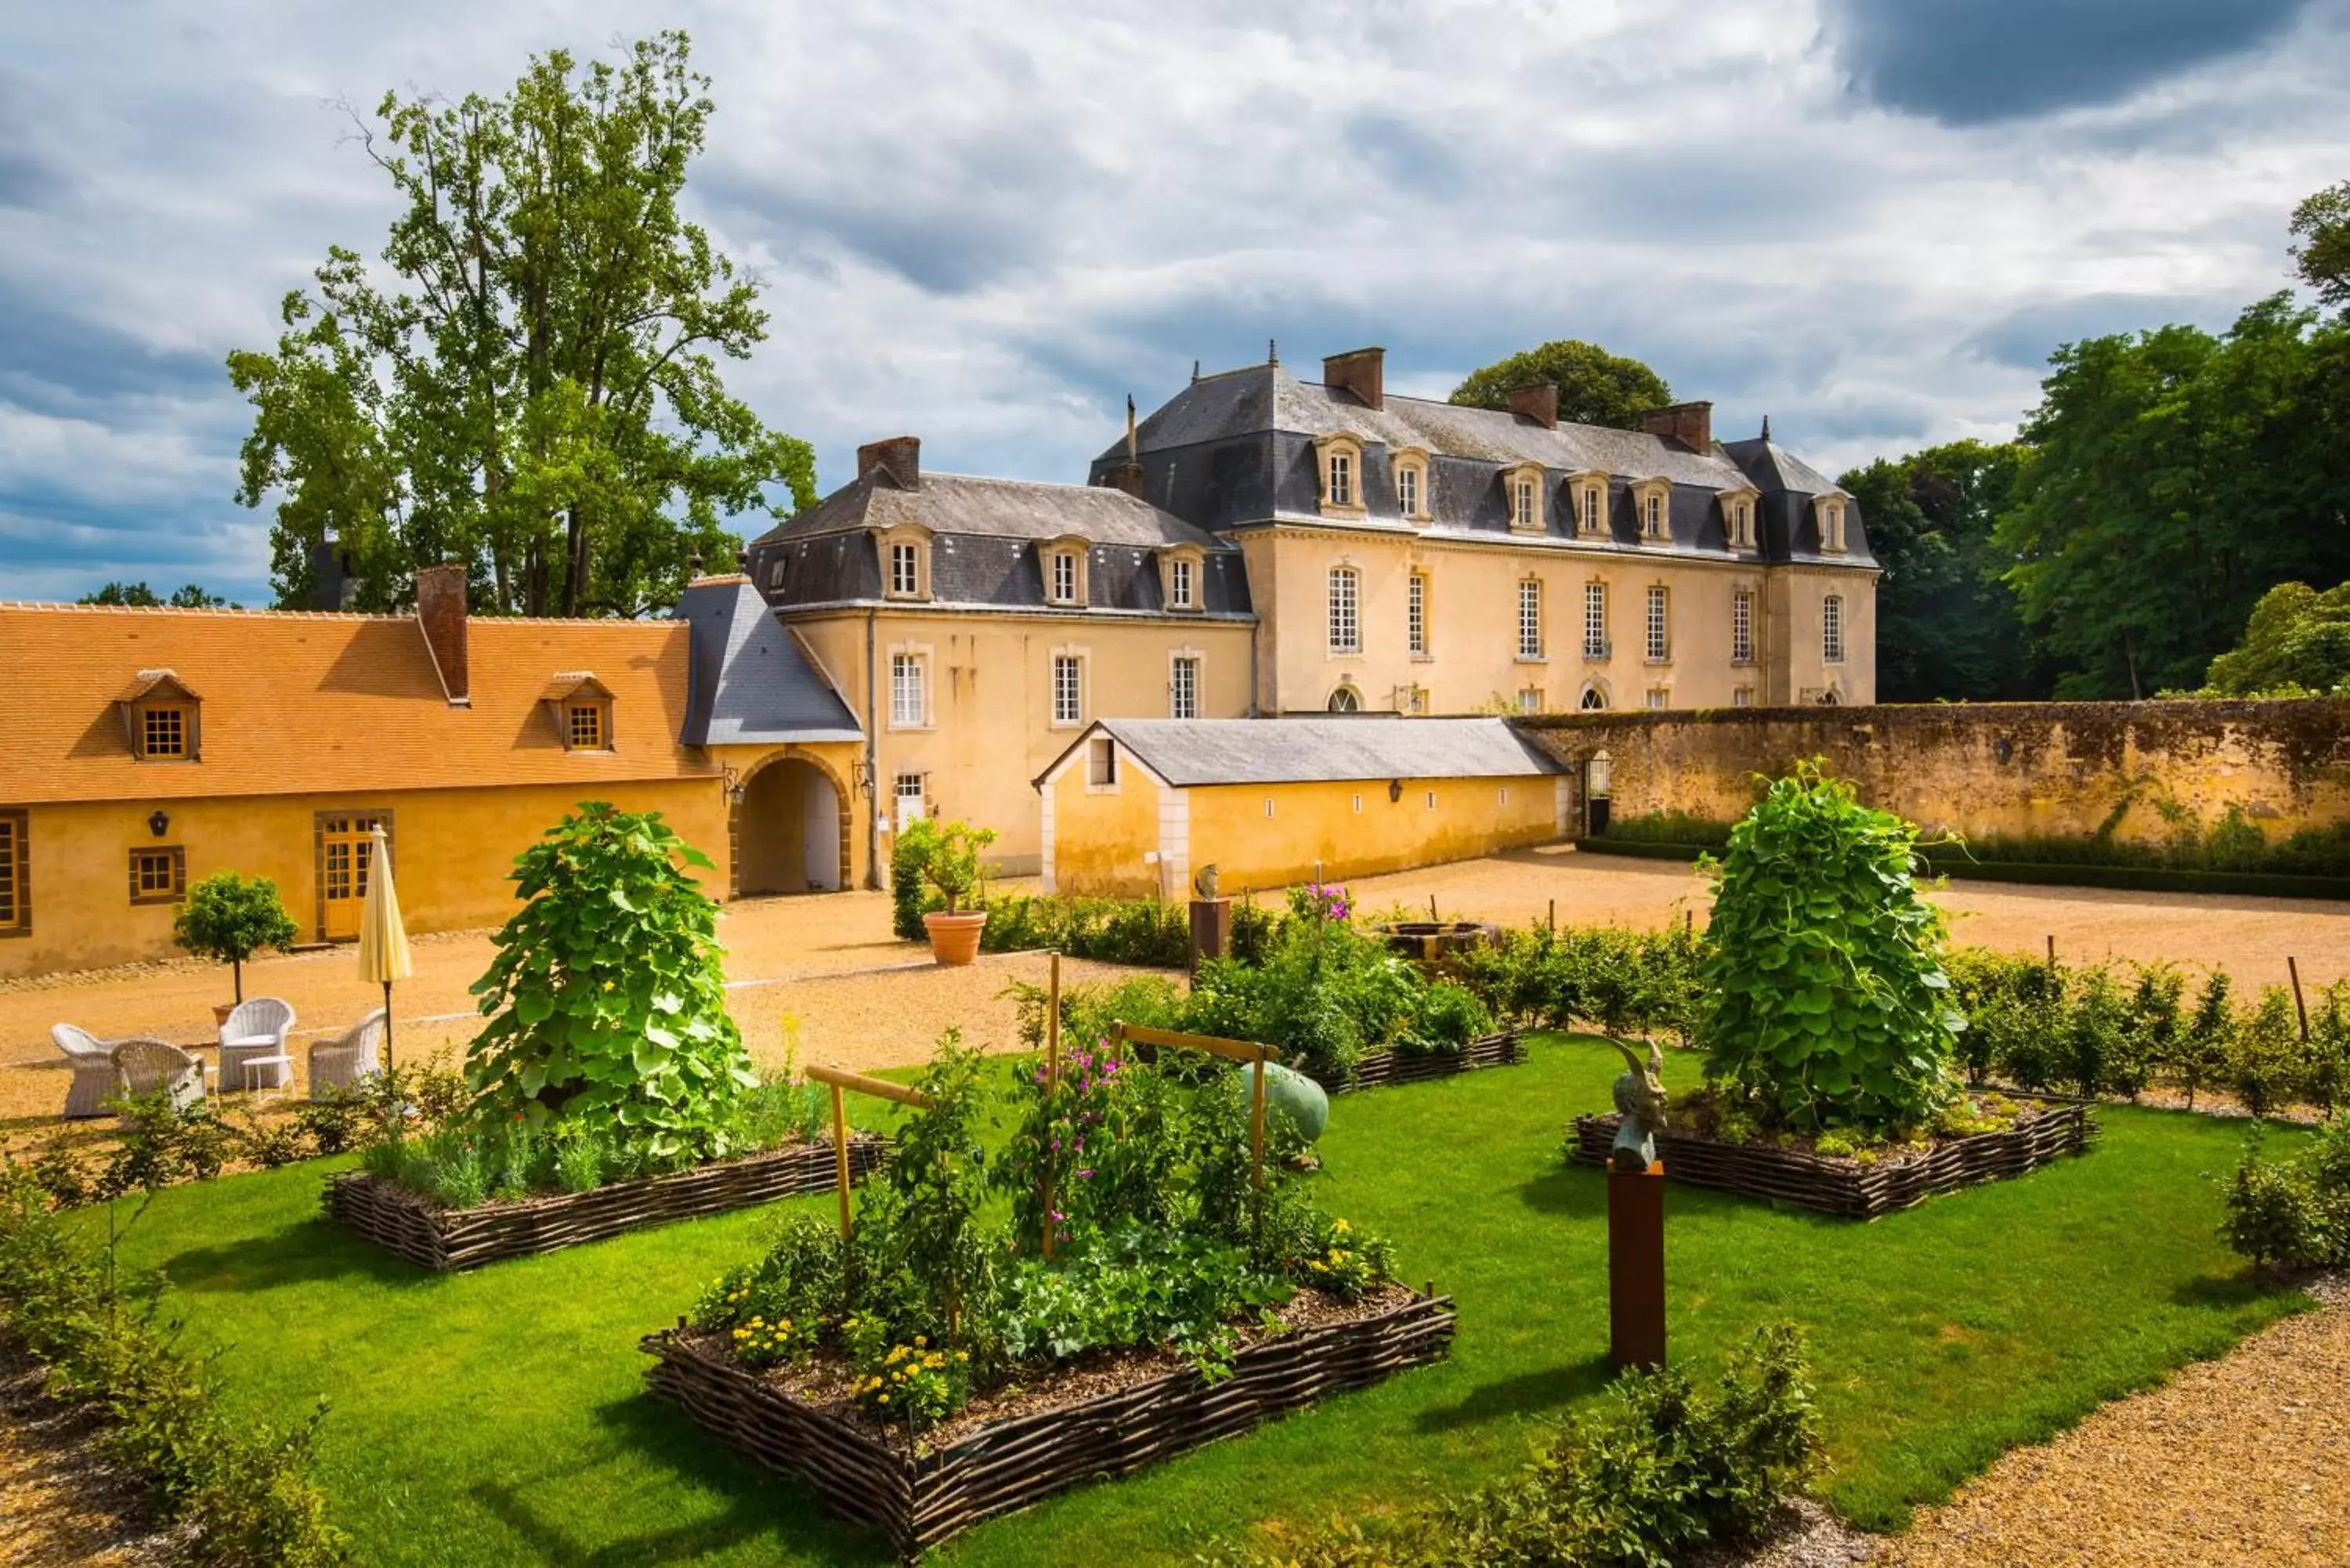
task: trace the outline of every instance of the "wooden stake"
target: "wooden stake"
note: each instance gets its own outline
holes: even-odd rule
[[[1689,935],[1693,936],[1694,911],[1693,908],[1685,909],[1685,932]]]
[[[2052,970],[2057,966],[2056,950],[2053,932],[2046,935],[2047,963]]]
[[[1045,1045],[1045,1085],[1048,1105],[1057,1091],[1059,1076],[1059,1053],[1061,995],[1060,954],[1056,950],[1050,955],[1049,992]],[[1055,1241],[1053,1158],[1056,1151],[1046,1149],[1042,1166],[1041,1193],[1043,1210],[1042,1256],[1048,1262],[1053,1258]]]
[[[1555,935],[1556,929],[1556,902],[1555,897],[1549,900],[1548,910],[1548,928],[1551,933]]]
[[[2299,1036],[2303,1044],[2308,1042],[2310,1035],[2306,1010],[2295,959],[2289,954],[2286,960],[2299,1024]]]
[[[1431,923],[1439,923],[1438,902],[1436,895],[1432,893],[1430,897],[1430,917]]]
[[[1255,1248],[1261,1253],[1263,1250],[1264,1210],[1263,1148],[1266,1103],[1264,1062],[1261,1056],[1253,1065],[1252,1143],[1254,1195],[1253,1229]]]
[[[840,1231],[844,1241],[849,1239],[851,1229],[850,1164],[842,1086],[836,1083],[829,1086],[833,1116]]]

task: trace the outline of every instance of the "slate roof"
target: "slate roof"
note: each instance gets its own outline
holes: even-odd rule
[[[849,707],[810,661],[746,576],[730,575],[690,583],[673,614],[691,629],[691,660],[682,743],[696,746],[751,742],[803,743],[861,740],[864,734]]]
[[[51,605],[0,605],[0,666],[17,685],[6,745],[0,747],[0,800],[14,805],[333,793],[360,799],[390,790],[556,783],[588,793],[614,782],[709,776],[711,770],[677,742],[686,704],[689,629],[675,622],[471,618],[467,634],[471,708],[450,705],[418,623],[411,617]],[[163,674],[202,700],[202,758],[190,762],[143,762],[131,754],[117,702]],[[567,752],[542,700],[556,675],[589,670],[615,699],[612,749]]]
[[[787,519],[753,542],[752,549],[777,541],[847,530],[886,529],[914,522],[934,532],[1039,541],[1076,535],[1097,544],[1149,546],[1189,545],[1205,550],[1223,547],[1222,542],[1176,517],[1115,488],[924,472],[918,489],[905,491],[878,470],[832,493],[815,507]]]
[[[1536,776],[1558,774],[1561,764],[1521,739],[1508,722],[1499,718],[1305,717],[1248,720],[1100,720],[1092,724],[1038,779],[1039,785],[1096,734],[1107,734],[1170,786]]]

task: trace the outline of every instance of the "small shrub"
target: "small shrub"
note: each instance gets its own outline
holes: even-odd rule
[[[247,1109],[243,1124],[232,1134],[242,1156],[265,1169],[276,1169],[306,1158],[310,1154],[309,1141],[299,1121],[263,1121]]]
[[[2282,986],[2263,986],[2253,1005],[2236,1020],[2227,1057],[2227,1070],[2238,1097],[2254,1116],[2264,1116],[2280,1105],[2290,1103],[2297,1092],[2300,1064],[2296,1017],[2290,995]]]
[[[2226,1195],[2226,1213],[2220,1231],[2231,1248],[2258,1265],[2295,1268],[2350,1265],[2350,1127],[2334,1123],[2291,1159],[2277,1161],[2262,1158],[2262,1128],[2256,1121]]]
[[[926,818],[920,826],[931,841],[921,863],[921,876],[941,897],[945,913],[959,913],[978,891],[983,878],[979,851],[996,841],[993,828],[973,828],[960,820],[941,824]]]
[[[2185,1090],[2188,1109],[2192,1109],[2199,1088],[2225,1071],[2232,1054],[2234,1025],[2230,977],[2223,971],[2214,971],[2210,976],[2191,1018],[2178,1035],[2171,1068]]]
[[[335,1085],[319,1097],[302,1102],[295,1112],[296,1126],[310,1139],[319,1156],[331,1156],[343,1153],[357,1146],[369,1119],[369,1099],[364,1089]]]

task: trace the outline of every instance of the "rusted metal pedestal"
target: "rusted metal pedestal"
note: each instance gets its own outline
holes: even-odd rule
[[[1610,1170],[1607,1177],[1609,1293],[1612,1364],[1619,1369],[1629,1366],[1661,1368],[1666,1363],[1665,1288],[1663,1224],[1665,1179],[1661,1161],[1642,1173]]]
[[[1228,898],[1194,898],[1189,903],[1191,967],[1195,972],[1204,959],[1230,956],[1232,921],[1232,901]]]

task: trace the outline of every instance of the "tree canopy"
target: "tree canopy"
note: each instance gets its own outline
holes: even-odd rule
[[[469,565],[477,609],[532,615],[636,614],[672,599],[696,554],[730,563],[739,544],[723,517],[762,507],[778,514],[815,500],[813,456],[806,443],[769,429],[723,385],[718,359],[746,358],[769,326],[754,285],[678,207],[713,108],[681,31],[634,43],[621,61],[580,66],[562,49],[538,57],[506,95],[447,102],[387,93],[359,140],[401,204],[377,265],[334,246],[307,289],[286,296],[276,350],[233,352],[228,373],[255,408],[237,498],[250,507],[276,496],[272,578],[284,603],[309,602],[314,546],[331,531],[348,562],[362,609],[400,606],[418,566],[452,560]]]
[[[2350,692],[2350,582],[2322,592],[2300,582],[2287,582],[2270,589],[2254,607],[2239,646],[2213,659],[2201,696],[2291,696]]]
[[[1558,417],[1564,421],[1638,430],[1641,413],[1668,405],[1672,400],[1666,381],[1646,364],[1580,340],[1555,340],[1473,370],[1450,396],[1453,405],[1507,410],[1510,391],[1531,384],[1555,383],[1559,389]]]
[[[2350,181],[2344,181],[2305,198],[2296,208],[2289,226],[2298,243],[2292,250],[2299,275],[2325,305],[2350,308]]]
[[[173,591],[167,599],[158,596],[144,580],[129,583],[110,580],[93,593],[83,596],[77,603],[94,606],[164,607],[185,608],[227,607],[230,602],[195,584],[187,584]]]

